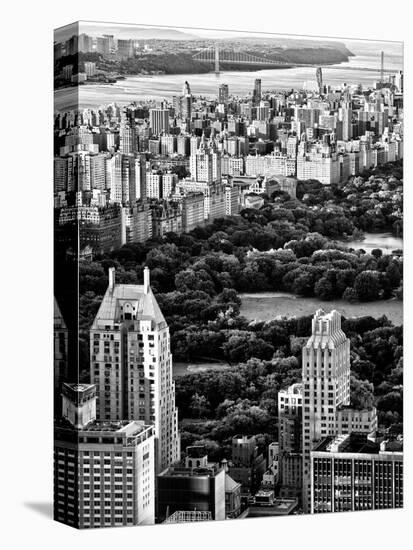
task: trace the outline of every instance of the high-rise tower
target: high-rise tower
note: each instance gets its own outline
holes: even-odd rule
[[[154,135],[158,135],[162,132],[169,133],[169,109],[162,108],[158,109],[153,108],[149,110],[150,122],[150,127]]]
[[[175,406],[175,387],[172,378],[172,356],[170,350],[169,329],[151,289],[149,269],[145,268],[143,285],[115,284],[115,268],[109,268],[109,285],[90,331],[90,348],[91,352],[90,375],[91,381],[97,387],[97,418],[101,420],[139,420],[155,427],[156,471],[159,472],[180,459],[177,410]]]
[[[319,90],[320,95],[323,91],[323,85],[322,68],[320,67],[318,67],[316,71],[316,77]]]
[[[261,79],[255,79],[254,86],[252,102],[253,102],[253,105],[257,105],[260,103],[261,99],[261,93],[262,95],[261,88]]]
[[[226,105],[228,103],[229,95],[229,88],[228,84],[221,84],[219,87],[218,96],[218,102]]]
[[[312,321],[312,334],[302,351],[303,407],[303,504],[304,512],[311,512],[311,457],[310,453],[314,443],[327,436],[336,434],[336,416],[338,407],[350,404],[350,342],[341,328],[341,316],[339,312],[334,310],[327,314],[322,310],[317,310]]]
[[[179,110],[181,118],[185,120],[191,120],[192,112],[192,96],[190,86],[188,82],[189,81],[185,81],[183,88],[183,93],[179,100]]]
[[[190,166],[191,178],[196,181],[202,182],[206,182],[210,184],[221,181],[221,164],[220,166],[221,159],[212,141],[212,139],[208,145],[203,134],[199,147],[195,153],[190,155]]]

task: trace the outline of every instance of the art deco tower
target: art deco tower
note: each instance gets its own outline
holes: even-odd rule
[[[341,328],[341,316],[339,312],[334,310],[327,314],[322,310],[317,310],[312,321],[312,334],[302,351],[303,408],[303,507],[305,512],[310,512],[311,506],[311,458],[310,453],[314,443],[330,435],[336,435],[336,415],[338,407],[350,404],[350,342]]]
[[[175,387],[172,378],[172,356],[170,350],[169,329],[150,287],[149,268],[144,269],[144,285],[115,284],[115,268],[109,268],[109,285],[90,331],[90,379],[97,389],[97,419],[102,420],[140,420],[155,427],[156,472],[160,472],[180,458],[177,411],[175,407]]]

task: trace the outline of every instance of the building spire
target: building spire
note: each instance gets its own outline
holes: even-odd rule
[[[144,272],[144,294],[148,294],[150,290],[150,271],[148,267],[146,266],[145,265]]]
[[[113,292],[115,285],[115,269],[114,267],[110,267],[108,271],[109,279],[109,289],[112,293]]]

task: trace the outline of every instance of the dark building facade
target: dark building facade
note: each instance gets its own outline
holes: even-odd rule
[[[179,466],[173,466],[163,471],[157,478],[157,495],[158,499],[157,516],[157,522],[164,521],[177,511],[195,511],[210,512],[213,520],[225,520],[225,469],[216,464],[208,464],[207,467],[194,468]]]

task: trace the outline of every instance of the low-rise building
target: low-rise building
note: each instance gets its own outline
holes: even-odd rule
[[[241,483],[241,492],[244,494],[249,494],[254,492],[259,488],[266,470],[266,461],[263,455],[259,453],[255,437],[247,435],[235,435],[232,440],[232,454],[231,461],[228,465],[228,473],[235,481]]]
[[[360,409],[356,409],[349,406],[342,406],[337,410],[336,417],[336,424],[337,434],[357,432],[368,434],[376,431],[378,427],[377,415],[377,411],[375,407]]]
[[[176,512],[209,512],[213,520],[225,520],[225,469],[219,465],[210,463],[206,466],[198,467],[171,466],[159,474],[157,478],[157,493],[158,497],[157,516],[157,522],[163,522]]]
[[[384,441],[376,443],[362,434],[353,433],[340,435],[326,438],[313,448],[311,452],[311,513],[319,513],[343,511],[373,510],[377,509],[398,508],[403,507],[403,445],[401,441]]]

